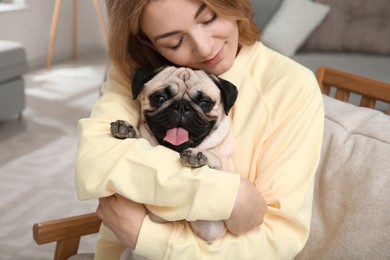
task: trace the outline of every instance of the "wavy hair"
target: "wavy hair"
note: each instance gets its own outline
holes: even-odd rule
[[[151,0],[106,0],[106,7],[108,15],[108,24],[109,30],[108,39],[109,55],[110,61],[117,72],[120,79],[126,82],[130,82],[130,76],[135,67],[157,67],[170,64],[170,62],[152,48],[149,40],[142,31],[140,22],[143,9]],[[219,15],[237,21],[239,33],[239,46],[243,46],[252,44],[259,39],[260,32],[253,19],[254,13],[253,9],[249,0],[202,0],[207,6]]]

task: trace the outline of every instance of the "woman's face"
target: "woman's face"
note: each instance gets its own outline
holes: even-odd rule
[[[177,65],[204,70],[215,75],[219,75],[227,71],[233,64],[238,48],[238,27],[236,21],[227,19],[219,16],[200,1],[196,0],[153,0],[144,8],[141,20],[141,26],[143,31],[149,39],[157,51],[168,60]]]

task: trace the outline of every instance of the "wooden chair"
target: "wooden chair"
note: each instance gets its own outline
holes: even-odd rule
[[[97,233],[102,222],[94,213],[89,214],[43,222],[34,224],[33,229],[33,236],[37,244],[43,244],[56,242],[56,246],[54,260],[64,260],[73,255],[77,254],[79,243],[82,236]],[[361,106],[364,106],[373,108],[375,104],[375,100],[380,100],[390,103],[390,84],[387,84],[329,68],[322,67],[317,70],[316,76],[322,91],[325,95],[329,95],[331,87],[337,87],[336,98],[343,101],[348,102],[349,93],[356,93],[362,95]],[[388,114],[390,114],[389,108]]]
[[[54,242],[56,242],[56,246],[53,260],[66,260],[71,256],[77,254],[81,237],[87,235],[93,234],[98,232],[101,224],[101,219],[94,213],[65,218],[48,221],[34,224],[33,227],[33,237],[38,245]]]
[[[330,96],[331,89],[332,87],[336,88],[336,92],[334,98],[348,103],[351,92],[361,96],[360,103],[361,107],[375,108],[376,101],[382,101],[388,103],[389,106],[386,113],[390,115],[390,84],[370,79],[349,73],[325,67],[319,67],[316,73],[316,76],[323,94]]]

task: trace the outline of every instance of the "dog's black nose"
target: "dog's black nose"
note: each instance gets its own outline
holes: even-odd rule
[[[188,102],[179,101],[174,104],[174,109],[176,110],[181,114],[187,114],[190,110],[190,104],[189,106]]]

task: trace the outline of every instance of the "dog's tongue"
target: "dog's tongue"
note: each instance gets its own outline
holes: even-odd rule
[[[166,135],[164,139],[164,141],[166,141],[176,146],[180,145],[188,141],[189,140],[189,136],[187,131],[185,129],[178,127],[180,128],[174,128],[167,130]]]

